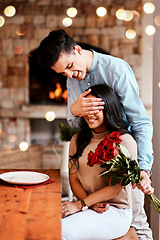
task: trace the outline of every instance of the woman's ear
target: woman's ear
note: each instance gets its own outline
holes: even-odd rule
[[[79,45],[75,45],[74,48],[74,52],[80,54],[81,55],[83,50]]]

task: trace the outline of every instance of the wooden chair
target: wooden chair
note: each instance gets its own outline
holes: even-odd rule
[[[19,149],[1,150],[0,153],[0,169],[42,169],[43,167],[43,147],[40,145],[33,145],[35,146],[30,146],[26,151],[22,151]]]
[[[118,240],[138,240],[138,237],[134,228],[132,227],[130,227],[130,228],[126,235],[123,236],[119,238],[116,239]]]

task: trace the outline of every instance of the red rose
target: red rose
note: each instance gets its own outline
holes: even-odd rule
[[[110,136],[114,141],[116,144],[120,144],[122,141],[121,136],[121,132],[117,132],[119,131],[115,132],[117,131],[113,132],[110,134]]]
[[[108,146],[107,151],[108,153],[111,157],[111,159],[115,158],[118,154],[118,151],[115,143],[113,141],[113,144]]]
[[[87,165],[91,167],[92,167],[96,164],[97,164],[101,165],[102,163],[101,159],[99,158],[99,154],[95,153],[94,154],[91,150],[88,155],[88,160]]]

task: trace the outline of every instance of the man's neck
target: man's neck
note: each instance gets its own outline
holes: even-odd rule
[[[93,52],[92,51],[83,49],[84,56],[86,60],[86,67],[87,65],[86,69],[87,73],[89,71],[92,65],[93,59]]]

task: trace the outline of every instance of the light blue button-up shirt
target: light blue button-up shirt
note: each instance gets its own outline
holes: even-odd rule
[[[152,165],[153,161],[152,139],[153,129],[151,121],[147,113],[139,96],[139,92],[137,82],[133,72],[129,65],[123,60],[112,56],[108,55],[101,54],[93,51],[93,60],[92,65],[89,71],[84,79],[80,81],[76,79],[72,78],[67,80],[68,95],[67,118],[69,124],[74,128],[79,128],[81,119],[82,118],[73,116],[70,110],[70,106],[75,102],[79,95],[91,86],[98,84],[106,84],[110,86],[117,95],[122,105],[125,119],[129,124],[129,128],[133,136],[137,143],[138,151],[138,158],[140,169],[144,169],[151,170]]]

